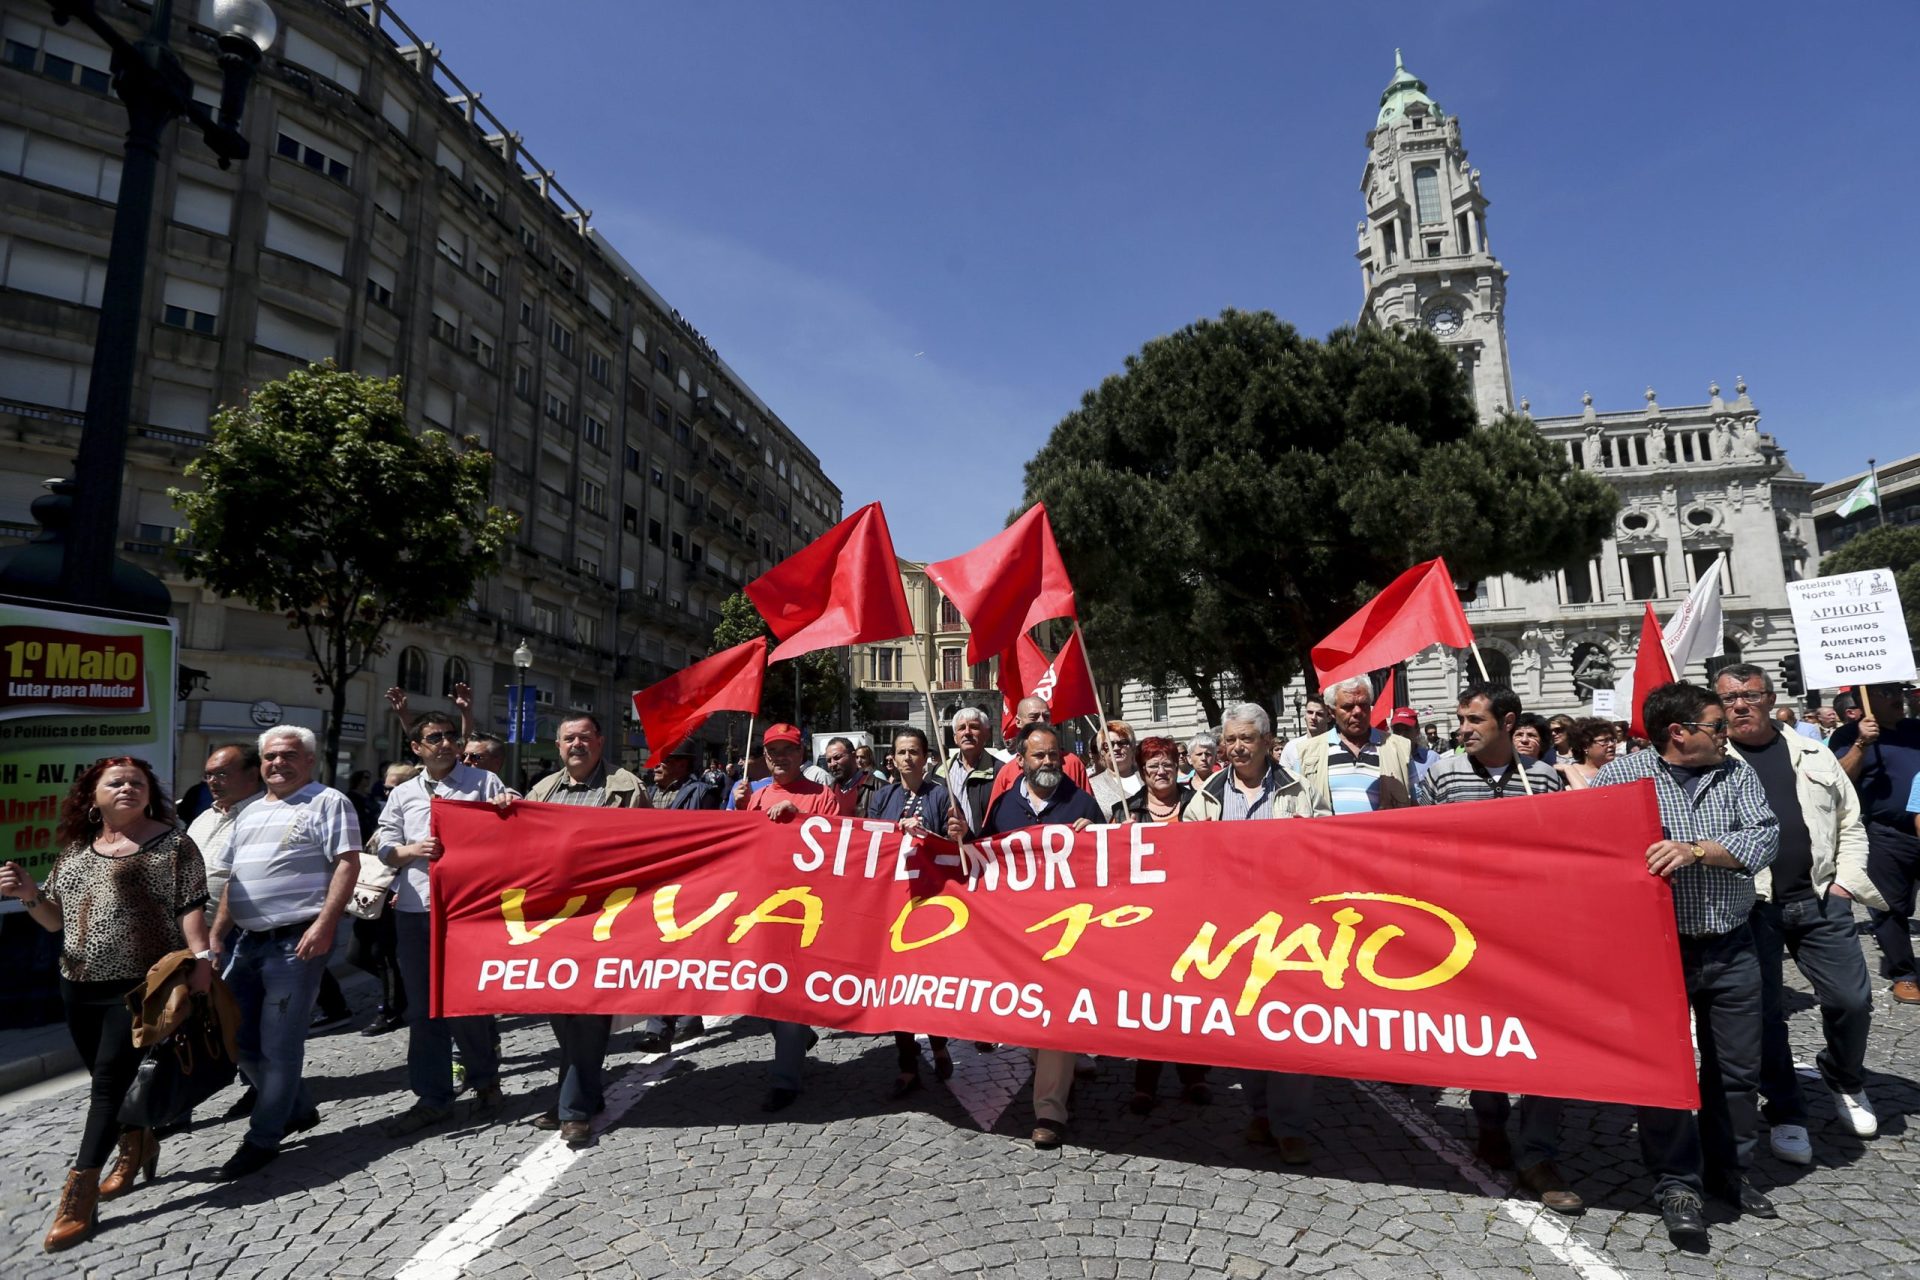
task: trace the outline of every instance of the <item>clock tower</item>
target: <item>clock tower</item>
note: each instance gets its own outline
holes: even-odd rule
[[[1376,124],[1368,136],[1369,155],[1361,183],[1368,216],[1359,224],[1357,256],[1363,271],[1364,300],[1361,325],[1423,324],[1458,356],[1483,423],[1512,408],[1510,365],[1504,331],[1506,272],[1487,246],[1485,207],[1479,172],[1469,167],[1457,119],[1446,115],[1427,93],[1427,86],[1406,69],[1396,49],[1396,72],[1383,94]]]

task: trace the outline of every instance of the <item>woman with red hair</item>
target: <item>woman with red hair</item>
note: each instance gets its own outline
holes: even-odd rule
[[[196,995],[208,991],[213,973],[206,921],[207,887],[202,855],[180,827],[166,794],[147,763],[131,756],[103,758],[81,773],[63,802],[55,842],[60,849],[43,889],[15,861],[0,867],[0,895],[20,899],[35,922],[50,932],[64,931],[60,961],[62,995],[72,1039],[92,1078],[90,1102],[79,1150],[44,1245],[48,1253],[67,1248],[93,1235],[98,1201],[126,1193],[142,1171],[151,1183],[157,1168],[158,1143],[150,1129],[124,1129],[117,1115],[142,1057],[132,1042],[132,1015],[123,998],[161,957],[187,947],[199,955],[188,982]],[[100,1169],[118,1141],[118,1157],[105,1179]]]

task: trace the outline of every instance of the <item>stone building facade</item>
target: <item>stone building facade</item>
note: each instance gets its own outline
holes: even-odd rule
[[[1643,407],[1597,412],[1589,395],[1580,413],[1533,418],[1536,429],[1563,449],[1572,465],[1604,477],[1622,496],[1615,525],[1595,557],[1535,583],[1508,576],[1457,586],[1493,679],[1511,683],[1531,710],[1585,714],[1595,692],[1630,674],[1646,602],[1666,621],[1700,575],[1724,563],[1725,656],[1713,664],[1745,659],[1775,670],[1795,646],[1784,584],[1815,571],[1814,484],[1792,468],[1777,441],[1759,430],[1760,413],[1738,377],[1730,399],[1713,383],[1704,403],[1665,407],[1649,387]],[[1457,354],[1483,421],[1516,408],[1506,336],[1507,272],[1491,251],[1481,174],[1469,164],[1458,118],[1446,115],[1396,55],[1396,72],[1382,96],[1360,185],[1367,212],[1358,229],[1363,325],[1424,325]],[[1408,662],[1395,686],[1426,721],[1450,730],[1456,690],[1472,676],[1470,655],[1435,648]],[[1138,729],[1199,728],[1205,713],[1186,691],[1127,686],[1123,708]],[[1298,728],[1302,682],[1284,694],[1279,724]],[[1681,674],[1704,679],[1705,666]]]
[[[429,627],[397,628],[373,672],[354,681],[343,731],[344,763],[367,768],[401,749],[381,691],[398,683],[422,706],[443,706],[455,681],[473,685],[480,719],[504,726],[514,646],[529,638],[543,743],[564,711],[587,708],[624,723],[629,693],[704,653],[725,596],[841,518],[841,495],[802,440],[599,232],[582,206],[384,0],[274,0],[281,33],[263,62],[244,118],[252,156],[225,172],[191,131],[172,137],[159,176],[121,523],[124,555],[165,576],[181,628],[183,661],[210,674],[185,706],[182,769],[194,774],[205,746],[283,719],[321,729],[321,708],[298,635],[273,618],[183,581],[167,554],[178,519],[164,493],[206,441],[211,412],[291,368],[327,357],[364,374],[402,377],[410,416],[496,453],[495,503],[519,514],[522,528],[503,566],[460,615]],[[0,435],[0,537],[31,534],[28,507],[46,477],[67,474],[80,427],[126,118],[108,83],[109,54],[80,26],[54,26],[45,0],[0,0]],[[219,73],[198,4],[180,3],[173,40],[204,99],[216,102]],[[101,12],[130,32],[148,21],[145,7],[101,0]]]

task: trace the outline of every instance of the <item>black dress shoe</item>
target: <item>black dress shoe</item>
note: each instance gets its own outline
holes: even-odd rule
[[[313,1129],[320,1123],[320,1112],[316,1106],[291,1118],[288,1123],[287,1130],[288,1134],[303,1132]]]
[[[1712,1184],[1708,1190],[1715,1198],[1739,1210],[1742,1214],[1761,1218],[1772,1219],[1779,1217],[1777,1209],[1768,1197],[1761,1192],[1744,1176],[1735,1181]]]
[[[1694,1192],[1684,1188],[1674,1188],[1659,1197],[1659,1207],[1665,1228],[1671,1240],[1678,1246],[1704,1246],[1709,1238],[1702,1201]]]
[[[672,1038],[668,1031],[643,1033],[634,1040],[634,1049],[639,1052],[653,1054],[667,1053],[671,1048]]]
[[[791,1105],[798,1098],[798,1091],[791,1089],[775,1087],[770,1090],[761,1106],[763,1112],[771,1113],[783,1110]]]
[[[252,1174],[263,1168],[277,1158],[279,1151],[265,1148],[243,1141],[233,1155],[220,1167],[215,1176],[220,1182],[234,1181]]]

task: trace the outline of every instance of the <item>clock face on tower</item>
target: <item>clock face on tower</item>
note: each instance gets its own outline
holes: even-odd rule
[[[1461,311],[1457,304],[1450,302],[1440,302],[1431,306],[1425,313],[1425,322],[1432,332],[1441,337],[1449,336],[1459,331],[1461,324]]]

